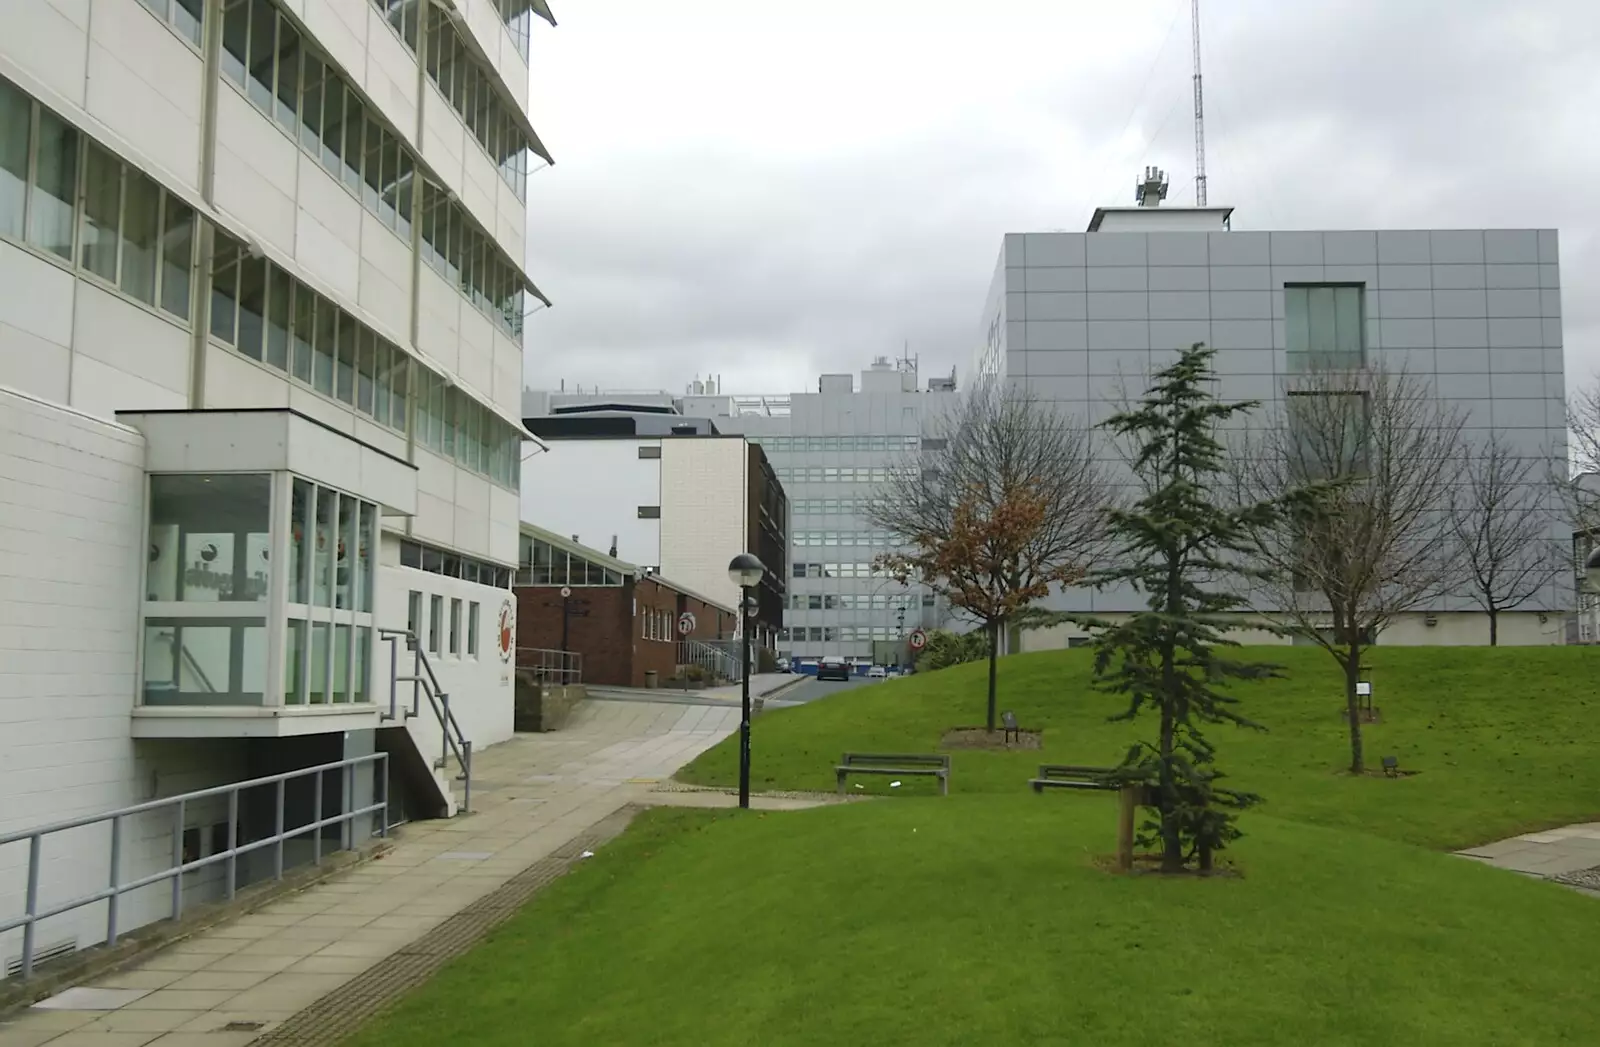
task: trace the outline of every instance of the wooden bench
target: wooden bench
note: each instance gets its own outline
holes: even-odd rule
[[[1046,764],[1039,767],[1038,775],[1029,782],[1034,792],[1041,793],[1047,788],[1059,788],[1101,790],[1117,790],[1121,784],[1108,779],[1115,772],[1115,768]]]
[[[938,777],[941,795],[947,795],[950,769],[950,756],[945,754],[889,754],[845,753],[836,768],[837,790],[842,795],[845,791],[846,779],[849,774],[879,774],[901,776],[921,775]]]

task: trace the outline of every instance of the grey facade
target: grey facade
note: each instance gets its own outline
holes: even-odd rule
[[[1496,432],[1524,455],[1546,458],[1558,469],[1566,446],[1558,242],[1555,230],[1229,231],[1226,209],[1129,208],[1087,233],[1007,233],[981,322],[977,374],[1001,376],[1093,425],[1110,416],[1122,391],[1137,395],[1147,374],[1169,362],[1179,348],[1201,341],[1215,348],[1222,398],[1279,401],[1293,367],[1290,354],[1296,287],[1353,287],[1364,360],[1423,378],[1466,415],[1466,443]],[[1565,585],[1554,585],[1521,609],[1529,619],[1525,642],[1560,642],[1560,616],[1569,610]],[[1132,594],[1073,591],[1053,600],[1057,607],[1110,612],[1134,610],[1139,602]],[[1427,610],[1429,617],[1475,611],[1469,600],[1450,598]],[[1412,642],[1473,642],[1447,638],[1436,620]],[[1552,514],[1552,541],[1571,540]],[[1107,460],[1120,462],[1110,446],[1103,447]]]

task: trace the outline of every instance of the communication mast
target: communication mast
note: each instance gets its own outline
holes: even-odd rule
[[[1197,207],[1207,207],[1207,180],[1205,162],[1203,93],[1201,59],[1200,14],[1200,0],[1192,0],[1193,80],[1196,168],[1195,183]]]

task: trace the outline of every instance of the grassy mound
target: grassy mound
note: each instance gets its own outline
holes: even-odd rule
[[[541,895],[496,935],[355,1039],[359,1047],[467,1043],[477,1046],[574,1045],[1091,1044],[1109,1047],[1158,1043],[1502,1045],[1600,1042],[1587,965],[1600,915],[1595,902],[1562,889],[1391,841],[1257,815],[1238,851],[1247,877],[1204,881],[1106,875],[1093,866],[1088,842],[1104,836],[1104,805],[1091,796],[968,796],[823,809],[770,817],[678,810],[651,811],[622,838]]]
[[[1288,666],[1288,678],[1237,687],[1243,713],[1269,728],[1265,733],[1217,726],[1208,731],[1219,750],[1219,765],[1237,784],[1267,797],[1261,813],[1441,848],[1466,846],[1539,828],[1593,818],[1600,810],[1600,759],[1596,759],[1595,722],[1600,716],[1600,650],[1577,647],[1515,648],[1378,648],[1372,652],[1375,699],[1383,721],[1365,728],[1368,763],[1376,769],[1381,755],[1395,755],[1415,776],[1398,780],[1350,777],[1341,680],[1331,659],[1318,649],[1280,647],[1247,652]],[[828,700],[766,714],[756,721],[752,746],[754,789],[833,790],[833,766],[844,751],[933,752],[947,728],[983,722],[986,665],[971,664],[848,692]],[[1107,717],[1124,709],[1122,699],[1092,690],[1090,653],[1078,650],[1004,658],[1000,668],[1000,708],[1015,710],[1022,727],[1043,729],[1042,750],[1008,753],[964,751],[953,754],[952,793],[1019,794],[1041,762],[1114,765],[1133,739],[1153,737],[1155,720],[1107,724]],[[737,780],[737,742],[730,738],[684,769],[679,778],[698,784],[733,785]],[[888,792],[882,778],[862,777],[863,792]],[[894,792],[932,791],[927,782],[909,781]]]

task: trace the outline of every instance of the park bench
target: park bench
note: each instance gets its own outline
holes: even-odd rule
[[[1038,776],[1030,780],[1030,785],[1036,793],[1042,793],[1045,788],[1058,788],[1104,790],[1117,790],[1121,785],[1109,779],[1115,772],[1115,768],[1094,767],[1071,765],[1045,764],[1040,766]]]
[[[836,768],[837,789],[840,794],[844,794],[847,775],[854,774],[880,774],[900,776],[920,775],[938,777],[941,795],[947,795],[950,769],[950,756],[942,754],[889,754],[845,753]]]

